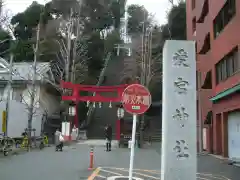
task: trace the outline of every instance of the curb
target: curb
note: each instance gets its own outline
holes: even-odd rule
[[[18,155],[26,153],[28,153],[28,150],[27,149],[15,148],[11,151],[10,150],[8,156],[4,156],[3,153],[0,152],[0,158],[4,158],[7,157],[5,158]],[[40,147],[34,147],[36,148],[32,148],[31,147],[30,152],[35,151],[42,151],[38,148]],[[47,148],[48,148],[48,147],[44,147]],[[50,147],[52,146],[48,146]]]

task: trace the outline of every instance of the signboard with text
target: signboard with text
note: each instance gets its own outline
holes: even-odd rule
[[[2,132],[5,133],[6,133],[6,111],[2,111]]]
[[[131,84],[133,85],[129,85],[124,91],[122,95],[122,103],[124,108],[128,113],[133,114],[142,114],[146,112],[149,108],[151,104],[151,95],[148,89],[145,87],[139,84]]]

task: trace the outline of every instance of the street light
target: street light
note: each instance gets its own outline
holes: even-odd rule
[[[118,119],[116,123],[116,133],[117,131],[116,135],[116,139],[119,140],[120,140],[121,132],[121,119],[125,118],[124,117],[124,109],[122,104],[121,103],[118,107],[117,111],[117,115]]]
[[[69,111],[69,116],[75,116],[76,113],[75,106],[69,106],[69,110],[68,113]]]
[[[121,105],[118,107],[117,114],[118,119],[122,119],[124,116],[124,110],[122,105]]]

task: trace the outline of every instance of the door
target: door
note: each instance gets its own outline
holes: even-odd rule
[[[240,112],[233,112],[228,115],[228,146],[229,158],[232,159],[240,158]]]
[[[203,130],[202,134],[203,138],[202,137],[203,141],[203,150],[205,150],[206,152],[207,148],[207,128],[203,128],[202,132]]]

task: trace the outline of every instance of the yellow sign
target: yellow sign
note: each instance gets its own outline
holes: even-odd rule
[[[3,111],[2,114],[2,132],[5,133],[6,131],[6,111]]]

